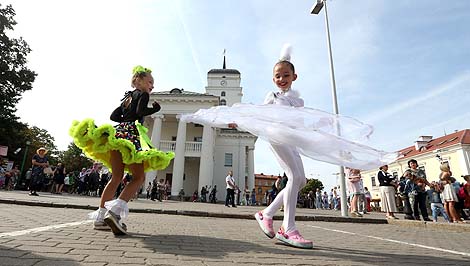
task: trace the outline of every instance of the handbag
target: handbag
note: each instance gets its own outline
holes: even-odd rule
[[[51,167],[47,167],[43,169],[43,173],[47,175],[49,175],[53,174],[53,171]]]

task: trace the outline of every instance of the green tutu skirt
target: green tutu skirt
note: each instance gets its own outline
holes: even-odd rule
[[[86,156],[94,160],[102,162],[105,166],[111,169],[111,163],[110,158],[111,151],[118,151],[121,153],[123,162],[125,165],[125,171],[129,172],[128,165],[143,163],[145,172],[164,169],[168,166],[170,162],[174,157],[174,152],[163,152],[153,148],[147,134],[147,128],[137,122],[121,123],[115,127],[109,124],[105,124],[100,126],[96,126],[93,119],[85,119],[81,121],[73,121],[72,127],[70,128],[69,133],[72,137],[76,146],[80,148]],[[128,130],[130,127],[136,130]]]

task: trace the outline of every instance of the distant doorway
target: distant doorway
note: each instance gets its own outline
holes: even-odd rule
[[[166,173],[166,179],[169,183],[171,186],[172,182],[172,173]]]

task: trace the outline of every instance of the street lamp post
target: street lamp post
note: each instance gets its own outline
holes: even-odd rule
[[[317,0],[316,4],[311,8],[311,14],[318,14],[324,6],[325,14],[325,21],[327,37],[327,42],[329,58],[330,73],[332,92],[334,114],[339,115],[339,110],[337,100],[336,87],[334,71],[332,54],[328,17],[326,0]],[[346,190],[346,186],[344,170],[343,166],[340,166],[339,169],[340,180],[341,200],[341,215],[347,217],[348,215],[347,209]],[[337,135],[340,136],[340,129],[338,124],[336,124]]]
[[[26,159],[28,152],[29,145],[32,143],[30,141],[26,141],[26,146],[25,151],[22,162],[20,170],[20,176],[19,180],[20,179],[18,183],[21,185],[22,185],[23,177],[22,179],[23,175],[23,172]]]

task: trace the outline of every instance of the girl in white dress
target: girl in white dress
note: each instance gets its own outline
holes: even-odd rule
[[[274,65],[273,74],[273,81],[278,88],[276,92],[268,92],[263,105],[245,104],[241,103],[230,106],[219,106],[208,109],[201,109],[192,114],[181,115],[181,121],[201,124],[208,126],[225,128],[229,127],[248,132],[269,142],[273,152],[288,178],[287,185],[267,208],[256,213],[255,217],[264,233],[270,238],[275,238],[289,245],[300,248],[313,248],[312,241],[304,239],[295,225],[295,214],[298,192],[307,183],[300,154],[316,160],[358,169],[368,169],[389,163],[397,158],[397,153],[390,153],[374,149],[362,143],[372,134],[373,128],[353,118],[336,115],[319,110],[304,107],[304,102],[298,91],[292,89],[292,84],[297,78],[294,66],[290,61],[290,46],[285,46],[281,54],[280,60]],[[276,234],[273,228],[273,216],[284,204],[284,218],[281,226]]]

